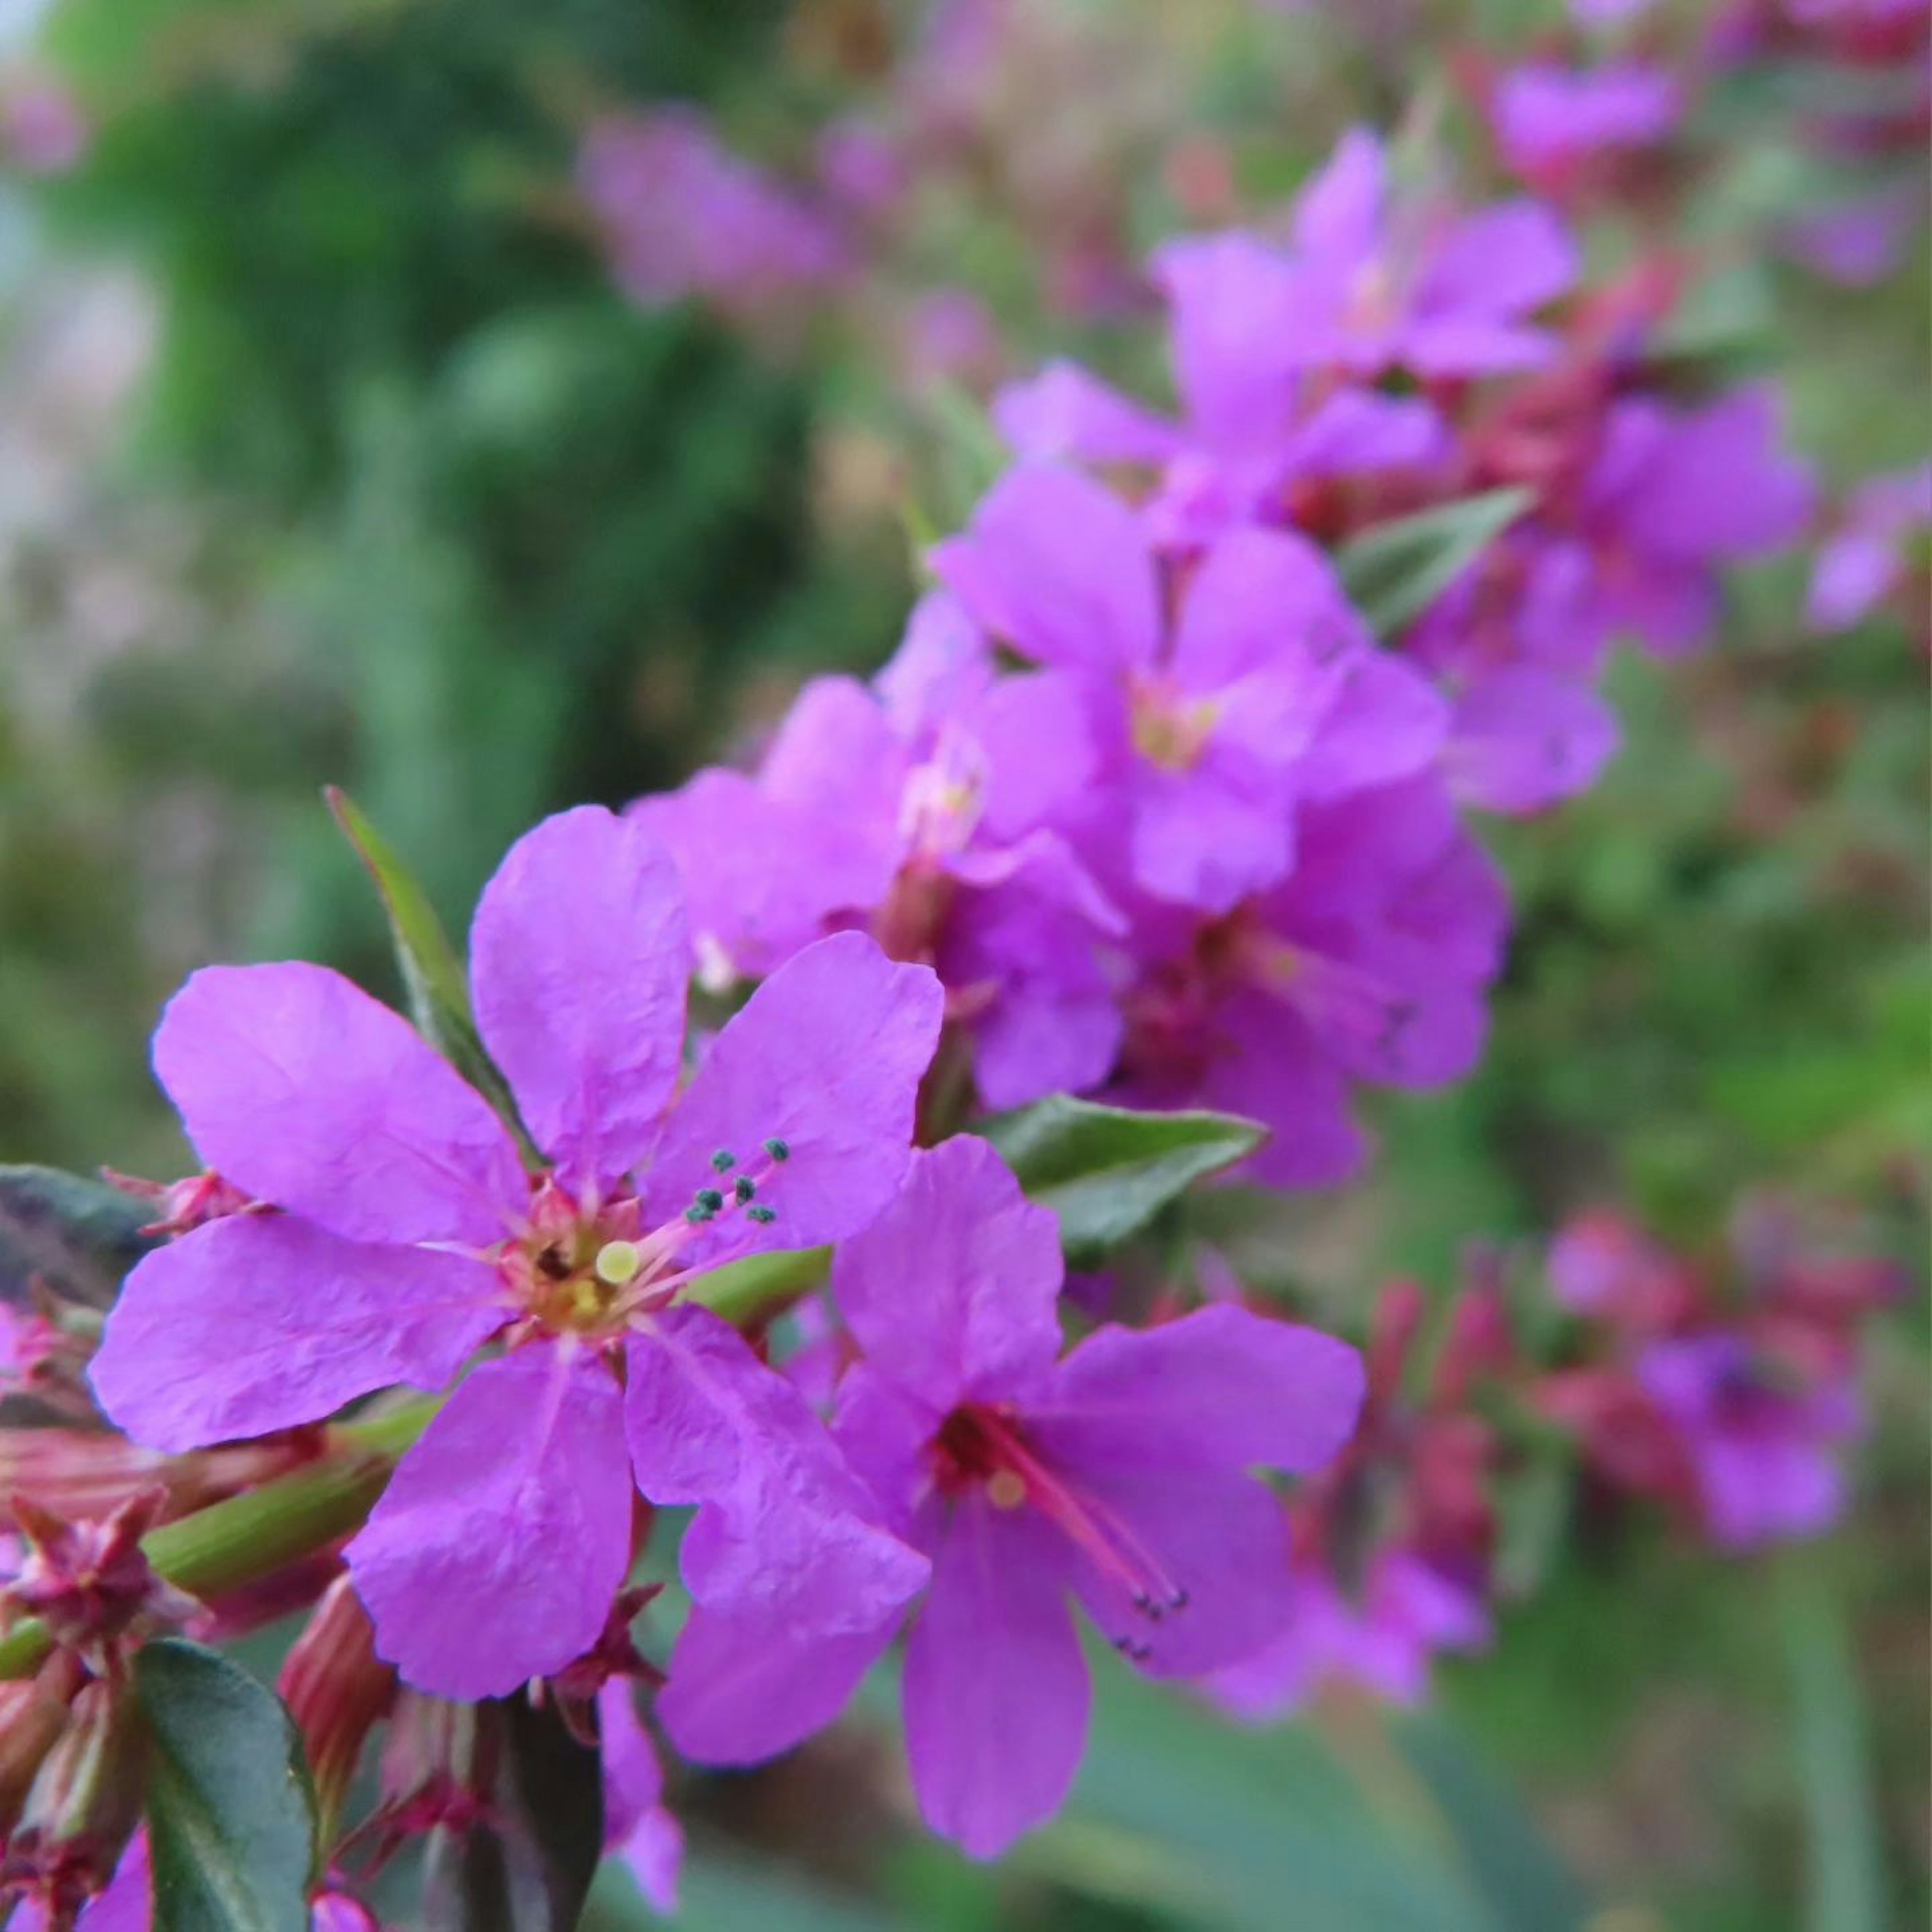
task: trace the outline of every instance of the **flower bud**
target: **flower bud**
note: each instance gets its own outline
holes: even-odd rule
[[[11,1832],[20,1820],[41,1767],[68,1726],[71,1705],[86,1678],[84,1666],[70,1652],[54,1652],[34,1678],[0,1684],[0,1838]]]
[[[86,1685],[74,1698],[68,1726],[40,1767],[8,1852],[6,1878],[44,1904],[50,1927],[70,1925],[82,1904],[107,1886],[140,1820],[144,1792],[146,1728],[128,1687],[99,1679]]]
[[[316,1798],[320,1840],[325,1846],[332,1841],[366,1739],[395,1700],[396,1679],[393,1670],[376,1658],[368,1617],[346,1574],[338,1576],[324,1594],[285,1661],[277,1687],[304,1736]]]

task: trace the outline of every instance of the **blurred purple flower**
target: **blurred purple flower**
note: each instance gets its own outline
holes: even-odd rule
[[[729,152],[696,110],[668,106],[644,115],[607,118],[590,129],[578,160],[578,184],[604,231],[619,281],[638,302],[656,305],[698,294],[731,310],[754,312],[774,300],[824,287],[849,272],[851,253],[836,224],[808,201]]]
[[[1294,208],[1292,286],[1285,298],[1285,321],[1294,356],[1305,366],[1336,368],[1366,375],[1401,367],[1425,377],[1474,376],[1538,366],[1551,358],[1555,341],[1529,318],[1574,285],[1581,264],[1575,244],[1556,215],[1535,202],[1520,200],[1465,214],[1393,195],[1383,146],[1373,134],[1359,128],[1346,136],[1330,162],[1303,191]]]
[[[932,565],[979,622],[1024,655],[1066,674],[1082,691],[1098,748],[1106,819],[1094,836],[1120,844],[1133,886],[1159,900],[1222,913],[1282,878],[1294,862],[1294,814],[1300,804],[1386,782],[1426,766],[1441,744],[1443,708],[1423,679],[1378,652],[1324,557],[1298,536],[1253,529],[1232,532],[1185,573],[1167,567],[1134,514],[1100,485],[1073,472],[1036,464],[1014,470],[981,502],[967,530],[934,550]]]
[[[1686,104],[1682,83],[1675,74],[1646,63],[1625,60],[1586,71],[1546,62],[1527,64],[1504,75],[1490,104],[1490,120],[1505,159],[1515,170],[1535,184],[1556,187],[1580,164],[1606,154],[1654,146],[1668,136],[1680,122]]]
[[[1390,1546],[1376,1552],[1358,1590],[1345,1589],[1319,1558],[1296,1554],[1294,1605],[1288,1628],[1273,1644],[1250,1658],[1215,1673],[1210,1688],[1217,1702],[1239,1717],[1258,1722],[1273,1720],[1295,1710],[1327,1684],[1354,1685],[1396,1704],[1416,1704],[1428,1694],[1431,1661],[1439,1652],[1480,1649],[1491,1639],[1492,1625],[1484,1592],[1412,1550]]]
[[[1852,490],[1838,526],[1820,548],[1808,598],[1807,615],[1814,628],[1830,632],[1849,628],[1880,606],[1906,578],[1907,550],[1912,540],[1932,530],[1932,463],[1917,468],[1870,479]]]
[[[676,854],[685,874],[699,968],[721,978],[766,973],[831,924],[864,922],[892,957],[931,962],[950,992],[952,1016],[974,1039],[978,1090],[990,1106],[1011,1106],[1103,1078],[1118,1046],[1120,1025],[1111,989],[1094,956],[1096,938],[1120,930],[1120,915],[1052,824],[1094,785],[1099,764],[1079,688],[1061,672],[998,674],[987,641],[951,597],[940,593],[918,607],[899,651],[872,688],[842,676],[815,680],[802,691],[755,778],[719,770],[702,773],[678,793],[642,801],[633,811]]]
[[[1285,256],[1255,237],[1238,232],[1168,243],[1154,257],[1154,274],[1170,302],[1174,376],[1183,412],[1177,423],[1124,397],[1075,364],[1055,362],[1030,381],[1009,387],[994,402],[994,417],[1006,439],[1023,457],[1158,468],[1161,482],[1146,514],[1161,542],[1186,548],[1207,542],[1232,525],[1283,520],[1286,493],[1294,482],[1421,466],[1444,453],[1448,437],[1437,413],[1423,400],[1387,397],[1352,385],[1312,395],[1293,332],[1295,278]]]
[[[1276,1131],[1246,1167],[1262,1184],[1292,1187],[1334,1185],[1360,1168],[1367,1150],[1350,1106],[1354,1081],[1428,1088],[1464,1077],[1475,1062],[1486,1025],[1484,992],[1499,969],[1509,909],[1500,878],[1460,825],[1440,781],[1425,776],[1305,811],[1295,870],[1286,880],[1216,921],[1142,922],[1139,974],[1125,994],[1130,1031],[1113,1098],[1153,1108],[1205,1106],[1259,1119]]]
[[[1710,1533],[1723,1548],[1742,1550],[1776,1540],[1813,1535],[1829,1527],[1844,1511],[1846,1486],[1834,1452],[1861,1430],[1862,1414],[1850,1378],[1802,1384],[1775,1372],[1738,1336],[1718,1332],[1655,1342],[1640,1354],[1634,1366],[1636,1382],[1676,1436],[1694,1472],[1700,1505]]]

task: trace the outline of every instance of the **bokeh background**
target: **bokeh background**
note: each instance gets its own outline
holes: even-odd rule
[[[317,796],[343,783],[402,848],[454,924],[508,840],[542,812],[584,799],[620,803],[749,746],[808,671],[880,662],[916,586],[919,540],[958,515],[996,460],[976,399],[1049,353],[1074,353],[1158,394],[1157,310],[1136,264],[1162,234],[1275,206],[1358,118],[1456,146],[1470,63],[1516,58],[1564,22],[1560,6],[1376,0],[1298,8],[1226,0],[1018,0],[1004,7],[799,0],[8,0],[0,23],[0,1157],[170,1175],[187,1160],[145,1066],[155,1010],[184,970],[210,958],[316,957],[392,990],[380,916]],[[680,1788],[694,1841],[683,1923],[724,1929],[1545,1928],[1841,1932],[1923,1923],[1928,1898],[1927,1322],[1916,1294],[1880,1324],[1851,1520],[1819,1544],[1728,1561],[1630,1516],[1513,1527],[1516,1592],[1489,1653],[1445,1664],[1433,1707],[1393,1725],[1344,1698],[1277,1730],[1246,1731],[1113,1672],[1089,1768],[1070,1815],[994,1873],[936,1848],[913,1827],[892,1744],[865,1712],[780,1767]],[[1616,1202],[1684,1244],[1708,1243],[1748,1193],[1789,1195],[1916,1268],[1928,1192],[1925,616],[1892,610],[1830,638],[1804,626],[1804,556],[1741,578],[1718,645],[1682,664],[1623,661],[1612,682],[1628,742],[1603,784],[1547,818],[1491,827],[1520,909],[1484,1068],[1452,1094],[1382,1099],[1372,1177],[1268,1228],[1259,1268],[1345,1313],[1396,1270],[1446,1292],[1474,1244],[1535,1244],[1579,1207]],[[1860,77],[1794,58],[1746,63],[1700,100],[1670,197],[1607,217],[1593,245],[1616,248],[1664,219],[1711,265],[1702,352],[1772,373],[1828,488],[1922,459],[1929,424],[1923,203],[1908,203],[1886,269],[1850,288],[1779,244],[1793,212],[1844,191],[1841,166],[1804,134]],[[856,254],[688,296],[613,247],[580,157],[608,116],[674,101],[701,107],[732,151],[867,207],[883,128],[916,164]],[[1716,9],[1663,7],[1667,43],[1697,46]],[[621,1881],[598,1894],[609,1926],[642,1922]]]

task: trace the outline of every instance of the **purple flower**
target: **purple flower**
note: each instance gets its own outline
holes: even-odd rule
[[[1296,280],[1286,257],[1256,238],[1237,232],[1167,243],[1154,257],[1154,272],[1172,307],[1173,362],[1183,417],[1174,423],[1121,395],[1073,363],[1054,362],[1031,381],[1010,387],[995,400],[994,417],[1007,440],[1025,458],[1157,467],[1162,480],[1145,514],[1161,542],[1184,548],[1206,542],[1233,524],[1284,520],[1286,494],[1294,483],[1419,466],[1440,456],[1447,441],[1441,420],[1428,403],[1347,386],[1312,397],[1293,335]]]
[[[1442,707],[1424,680],[1378,651],[1319,551],[1289,532],[1233,531],[1190,568],[1166,566],[1134,514],[1098,484],[1066,470],[1031,464],[1012,472],[983,500],[966,532],[935,549],[933,566],[978,620],[1025,656],[1078,680],[1100,751],[1103,822],[1091,825],[1091,836],[1122,848],[1121,867],[1137,889],[1159,900],[1222,912],[1281,878],[1293,863],[1296,807],[1414,772],[1432,760],[1442,740]]]
[[[1286,1517],[1254,1467],[1308,1471],[1336,1454],[1354,1426],[1364,1385],[1355,1352],[1327,1336],[1218,1305],[1148,1331],[1102,1328],[1060,1360],[1060,1256],[1053,1215],[1027,1203],[997,1156],[983,1142],[961,1138],[917,1156],[900,1198],[837,1258],[834,1288],[865,1358],[844,1379],[836,1429],[898,1530],[933,1557],[932,1578],[906,1648],[903,1700],[913,1780],[928,1822],[976,1857],[994,1857],[1064,1800],[1084,1749],[1090,1690],[1068,1594],[1135,1665],[1156,1676],[1195,1677],[1251,1653],[1286,1624],[1291,1605]],[[833,1716],[890,1640],[896,1617],[864,1640],[809,1638],[788,1627],[700,1611],[681,1638],[658,1710],[678,1748],[702,1761],[746,1762],[782,1749]]]
[[[917,608],[900,650],[871,688],[844,676],[816,679],[802,692],[755,778],[705,772],[678,793],[633,808],[677,856],[686,882],[700,972],[718,980],[766,973],[830,925],[864,922],[890,955],[934,965],[950,993],[952,1017],[973,1036],[980,1096],[992,1107],[1017,1106],[1060,1088],[1088,1087],[1105,1076],[1118,1044],[1120,1022],[1094,955],[1096,938],[1120,931],[1120,916],[1052,823],[1086,795],[1095,778],[1096,759],[1080,688],[1062,674],[998,674],[986,639],[943,593]]]
[[[1399,367],[1426,377],[1474,376],[1538,366],[1551,358],[1555,342],[1528,318],[1573,285],[1580,269],[1576,248],[1556,214],[1533,201],[1515,201],[1465,214],[1392,196],[1384,151],[1372,133],[1353,130],[1298,200],[1293,233],[1294,262],[1286,324],[1294,355],[1304,366],[1338,368],[1366,375]]]
[[[1257,1654],[1214,1674],[1211,1688],[1216,1701],[1233,1713],[1252,1720],[1272,1720],[1298,1708],[1326,1684],[1358,1686],[1391,1702],[1414,1705],[1427,1695],[1432,1658],[1439,1652],[1480,1648],[1490,1640],[1491,1622],[1482,1592],[1413,1550],[1390,1546],[1375,1554],[1358,1592],[1346,1590],[1318,1557],[1297,1556],[1294,1608],[1288,1630]]]
[[[1911,539],[1932,530],[1932,464],[1912,470],[1871,478],[1853,490],[1838,528],[1819,550],[1807,604],[1807,616],[1814,628],[1830,632],[1849,628],[1880,606],[1906,578],[1906,550]]]
[[[663,108],[645,116],[610,117],[592,125],[578,160],[578,184],[605,233],[619,282],[639,302],[652,306],[698,294],[754,316],[772,302],[832,283],[850,268],[850,250],[838,229],[816,207],[726,150],[702,115],[688,108]]]
[[[551,1166],[532,1176],[492,1109],[401,1019],[334,973],[302,963],[202,970],[170,1003],[154,1040],[155,1068],[204,1162],[269,1208],[215,1220],[148,1255],[130,1276],[92,1371],[103,1409],[137,1442],[174,1450],[319,1420],[357,1396],[398,1383],[440,1390],[493,1339],[510,1346],[470,1372],[410,1452],[346,1555],[382,1655],[419,1688],[459,1699],[499,1694],[566,1665],[594,1642],[632,1558],[632,1479],[652,1502],[699,1505],[682,1551],[686,1582],[699,1600],[751,1597],[802,1618],[872,1616],[918,1586],[924,1564],[872,1523],[866,1498],[801,1396],[720,1318],[680,1297],[718,1265],[766,1249],[810,1247],[852,1233],[895,1194],[907,1158],[915,1094],[940,1027],[940,989],[924,969],[892,964],[862,936],[841,934],[800,952],[726,1026],[680,1095],[688,946],[675,868],[644,828],[589,807],[548,819],[514,846],[481,898],[470,937],[478,1028]]]
[[[1534,182],[1558,185],[1578,166],[1604,156],[1655,146],[1672,133],[1684,112],[1684,89],[1676,76],[1646,63],[1624,60],[1585,72],[1544,62],[1526,64],[1504,76],[1490,104],[1490,118],[1502,152],[1510,166]]]
[[[1841,286],[1866,287],[1882,282],[1897,268],[1924,219],[1926,194],[1920,181],[1882,185],[1805,208],[1784,226],[1778,236],[1784,252]]]
[[[1772,553],[1800,536],[1813,509],[1814,492],[1810,468],[1779,448],[1781,413],[1775,394],[1766,386],[1741,389],[1700,408],[1682,412],[1648,399],[1629,399],[1610,412],[1602,450],[1583,489],[1577,520],[1592,554],[1597,610],[1606,631],[1629,631],[1660,653],[1681,651],[1702,640],[1715,621],[1718,566]]]
[[[1574,481],[1547,493],[1536,513],[1511,528],[1454,584],[1406,639],[1406,648],[1453,690],[1474,687],[1505,668],[1534,666],[1576,685],[1598,669],[1614,638],[1628,633],[1659,654],[1679,655],[1703,641],[1718,617],[1721,568],[1778,550],[1798,538],[1810,518],[1814,495],[1810,469],[1780,447],[1780,406],[1770,389],[1752,387],[1688,411],[1642,398],[1617,402],[1606,412],[1596,450]],[[1546,784],[1525,787],[1505,774],[1486,780],[1462,763],[1460,787],[1479,802],[1518,810],[1587,782],[1614,747],[1613,722],[1604,712],[1544,686],[1548,705],[1564,709],[1564,746],[1545,765]],[[1546,734],[1521,706],[1513,706],[1535,738]]]
[[[1725,1549],[1747,1550],[1777,1539],[1813,1535],[1830,1526],[1843,1512],[1846,1482],[1834,1452],[1861,1429],[1861,1413],[1854,1385],[1849,1377],[1805,1383],[1778,1373],[1736,1334],[1713,1333],[1651,1344],[1635,1363],[1636,1382],[1676,1436],[1693,1472],[1701,1510],[1712,1538]]]
[[[1367,1150],[1350,1103],[1354,1081],[1427,1088],[1464,1077],[1476,1060],[1486,1026],[1484,992],[1499,968],[1508,908],[1501,880],[1460,825],[1443,786],[1432,776],[1366,793],[1304,812],[1297,868],[1286,880],[1216,920],[1142,922],[1141,970],[1125,995],[1130,1030],[1114,1098],[1154,1108],[1204,1106],[1255,1118],[1276,1130],[1246,1166],[1266,1186],[1304,1187],[1335,1184],[1358,1170]]]
[[[604,1840],[606,1850],[629,1870],[646,1903],[661,1917],[674,1917],[678,1910],[678,1883],[684,1850],[682,1828],[663,1801],[663,1772],[656,1751],[638,1713],[632,1684],[620,1677],[610,1680],[597,1696],[597,1706],[604,1791]]]

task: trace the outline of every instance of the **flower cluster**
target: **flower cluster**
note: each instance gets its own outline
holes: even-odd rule
[[[1585,1359],[1545,1376],[1534,1398],[1542,1412],[1576,1433],[1592,1469],[1612,1488],[1663,1498],[1723,1550],[1742,1550],[1826,1529],[1843,1514],[1846,1492],[1842,1451],[1863,1426],[1858,1384],[1859,1331],[1866,1316],[1902,1292],[1897,1268],[1868,1254],[1814,1252],[1802,1244],[1786,1210],[1760,1203],[1739,1214],[1726,1267],[1702,1267],[1660,1247],[1626,1219],[1606,1211],[1583,1216],[1563,1229],[1550,1255],[1553,1292],[1586,1330]]]

